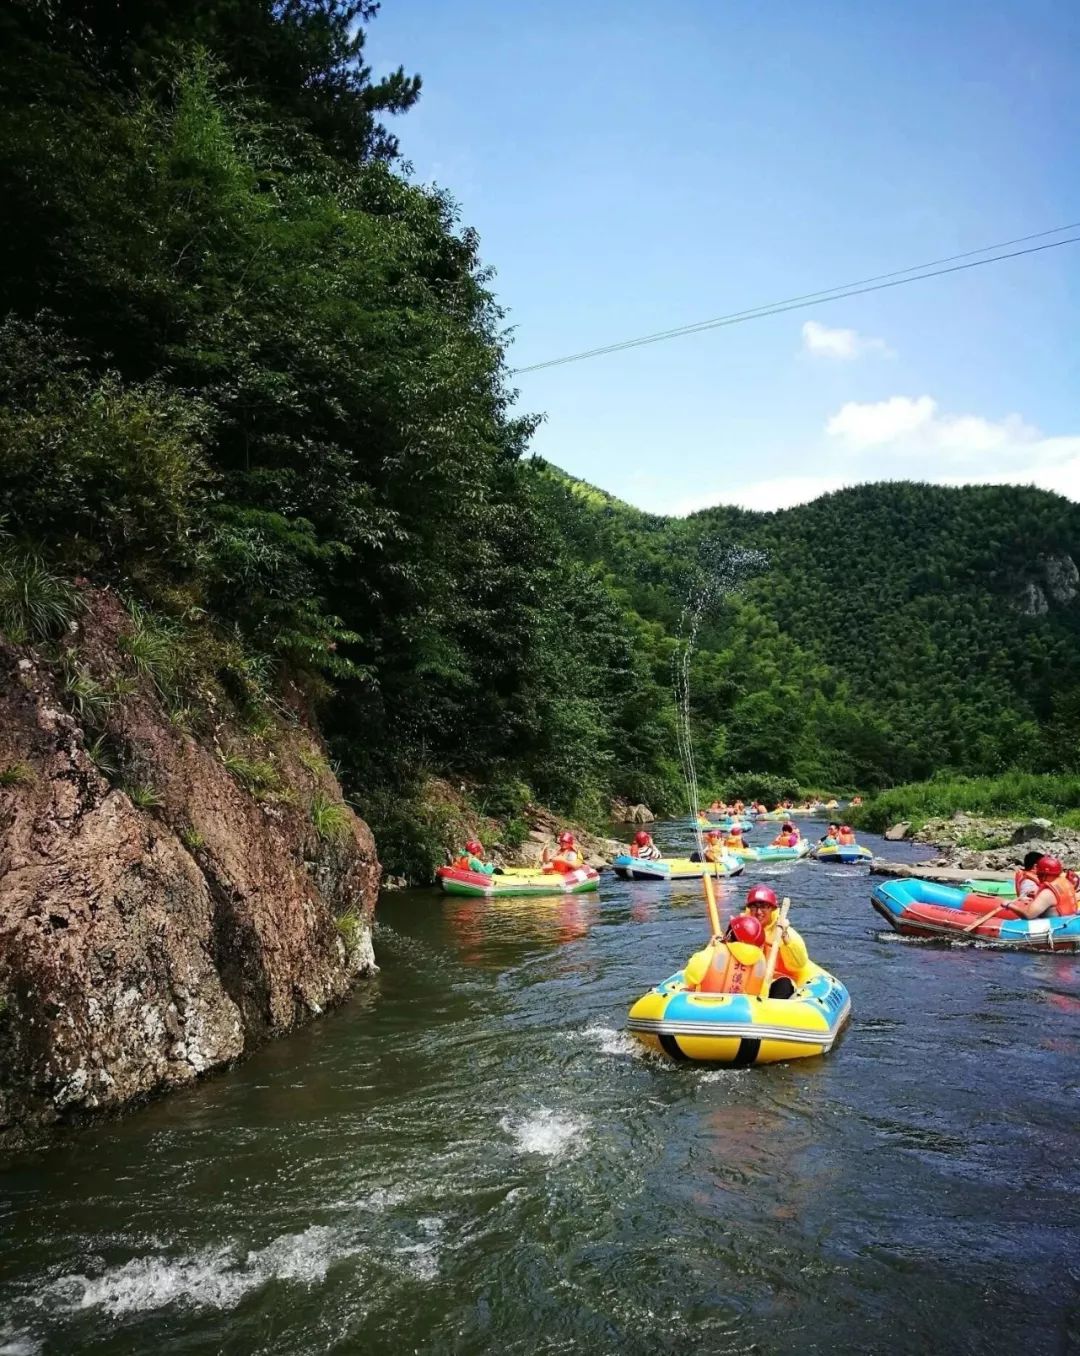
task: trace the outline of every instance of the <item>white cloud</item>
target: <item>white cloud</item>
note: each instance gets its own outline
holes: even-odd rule
[[[996,421],[979,415],[942,413],[935,398],[923,396],[894,396],[878,402],[844,404],[826,423],[824,444],[796,449],[781,457],[773,454],[756,480],[747,462],[739,462],[739,474],[709,478],[705,456],[689,478],[650,471],[633,474],[623,494],[646,511],[680,517],[721,503],[759,511],[777,510],[804,503],[849,485],[894,480],[919,480],[946,485],[1003,484],[1034,485],[1080,502],[1080,434],[1048,437],[1015,413]],[[792,474],[781,474],[777,465],[792,465]],[[802,468],[821,466],[810,473]]]
[[[848,402],[826,422],[825,432],[849,449],[860,450],[898,446],[911,453],[945,455],[953,461],[982,460],[990,454],[998,454],[1006,457],[1047,441],[1018,415],[1010,414],[998,422],[974,415],[942,415],[938,403],[927,394],[918,397],[894,396],[879,402]]]
[[[802,327],[803,349],[809,354],[843,360],[850,360],[867,353],[877,353],[883,356],[895,356],[883,339],[863,336],[853,329],[829,328],[814,321],[806,321]]]

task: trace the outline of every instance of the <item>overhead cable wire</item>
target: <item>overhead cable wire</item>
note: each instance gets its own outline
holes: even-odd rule
[[[912,282],[967,270],[989,264],[1080,242],[1080,235],[979,259],[972,256],[1080,227],[1079,222],[1004,242],[883,274],[710,319],[570,354],[514,369],[512,374],[520,375],[671,339],[778,314],[816,304],[888,289]],[[952,260],[969,260],[949,267],[934,267]]]

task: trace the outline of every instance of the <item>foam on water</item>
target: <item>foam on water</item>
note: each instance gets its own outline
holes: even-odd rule
[[[602,1053],[614,1056],[627,1056],[641,1059],[647,1052],[646,1048],[626,1031],[613,1028],[598,1024],[592,1024],[579,1031],[581,1036],[597,1045]]]
[[[275,1279],[309,1285],[322,1281],[333,1264],[360,1251],[340,1231],[323,1226],[312,1226],[300,1233],[281,1235],[263,1248],[241,1253],[234,1245],[205,1250],[185,1257],[140,1257],[110,1268],[98,1276],[73,1274],[58,1278],[41,1296],[42,1303],[54,1302],[71,1312],[99,1307],[113,1318],[177,1304],[195,1308],[231,1309],[250,1292]]]
[[[7,1326],[2,1326],[0,1330],[0,1356],[34,1356],[41,1351],[42,1346],[41,1342],[25,1333],[19,1332]]]
[[[587,1120],[542,1107],[522,1117],[504,1116],[500,1122],[500,1127],[511,1136],[518,1152],[537,1154],[552,1158],[560,1158],[571,1152],[578,1152],[583,1146]]]

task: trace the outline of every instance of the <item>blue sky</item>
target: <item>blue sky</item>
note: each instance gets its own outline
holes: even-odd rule
[[[377,72],[401,63],[425,79],[421,103],[394,126],[418,179],[448,188],[478,232],[515,337],[509,358],[518,367],[1079,220],[1080,5],[1068,0],[859,0],[666,0],[588,0],[576,7],[497,0],[385,0],[366,49]],[[567,470],[647,509],[677,513],[721,501],[776,508],[848,482],[906,476],[946,481],[1031,480],[1080,499],[1080,248],[1080,243],[1018,260],[519,377],[520,407],[546,415],[533,449]]]

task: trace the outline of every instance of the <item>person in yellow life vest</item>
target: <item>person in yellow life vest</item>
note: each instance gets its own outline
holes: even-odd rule
[[[780,832],[772,841],[771,846],[780,847],[797,847],[800,841],[800,832],[791,821],[786,821],[782,824]]]
[[[723,842],[723,847],[730,851],[742,851],[745,847],[742,828],[738,826],[734,826],[727,831],[727,835]]]
[[[724,851],[721,831],[711,827],[702,837],[703,851],[694,850],[690,855],[690,861],[705,861],[714,863],[720,861],[724,855]]]
[[[1021,917],[1032,920],[1042,917],[1064,917],[1076,915],[1078,911],[1077,892],[1058,859],[1050,856],[1042,856],[1036,863],[1034,869],[1039,888],[1035,894],[1027,897],[1019,897],[1007,906]]]
[[[732,993],[759,994],[764,977],[766,964],[762,948],[763,930],[758,919],[742,914],[731,919],[722,939],[715,939],[689,959],[682,973],[688,989],[709,993]]]
[[[748,892],[744,913],[758,920],[764,931],[764,947],[768,953],[779,930],[780,944],[773,978],[768,997],[787,998],[792,996],[796,988],[808,978],[809,957],[805,943],[797,931],[786,920],[780,925],[776,893],[768,885],[756,884]]]
[[[660,850],[655,844],[650,834],[644,830],[639,830],[636,834],[634,840],[629,849],[629,854],[633,857],[645,860],[659,860],[662,855]]]
[[[856,838],[852,829],[847,825],[841,825],[837,837],[837,843],[841,846],[852,846],[856,845]]]
[[[464,848],[451,863],[454,868],[492,876],[495,872],[495,865],[483,859],[484,848],[478,840],[472,839],[466,843]]]
[[[568,830],[559,834],[557,851],[553,853],[546,846],[542,855],[542,869],[546,872],[554,872],[567,873],[578,869],[584,865],[584,857],[578,849],[574,834]]]

